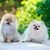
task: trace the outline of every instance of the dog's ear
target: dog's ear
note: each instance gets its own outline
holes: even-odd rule
[[[42,20],[41,22],[44,28],[47,28],[44,22]]]
[[[42,23],[40,24],[45,25],[43,21],[40,22]]]
[[[30,22],[29,27],[33,25],[33,23],[37,20],[35,19],[34,19]]]

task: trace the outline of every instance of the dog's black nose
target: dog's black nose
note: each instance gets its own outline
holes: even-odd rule
[[[34,27],[37,28],[37,26]]]
[[[8,25],[10,25],[10,22],[7,22]]]
[[[39,30],[37,26],[35,26],[34,30],[35,28],[35,30]]]

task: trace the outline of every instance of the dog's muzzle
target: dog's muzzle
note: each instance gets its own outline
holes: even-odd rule
[[[39,30],[36,25],[34,29],[36,30]]]
[[[8,25],[10,25],[10,22],[7,22]]]

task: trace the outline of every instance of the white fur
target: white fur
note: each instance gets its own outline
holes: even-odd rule
[[[33,20],[29,25],[27,29],[25,31],[22,38],[23,38],[22,41],[28,41],[32,39],[33,39],[33,42],[35,40],[37,42],[43,42],[47,40],[48,40],[48,33],[47,29],[45,25],[42,21]],[[34,30],[34,26],[33,28],[34,23],[36,25],[40,25],[40,26],[39,30]]]
[[[19,34],[16,29],[17,29],[18,25],[16,25],[16,17],[12,14],[5,14],[2,19],[1,22],[1,26],[2,24],[1,28],[1,32],[5,41],[6,37],[7,39],[7,41],[10,42],[11,40],[16,41],[20,40],[19,36],[20,38]],[[12,23],[9,25],[7,25],[5,20],[8,18],[11,17],[12,19]],[[18,23],[17,22],[17,24],[18,24]],[[17,26],[17,27],[16,28],[16,26]]]

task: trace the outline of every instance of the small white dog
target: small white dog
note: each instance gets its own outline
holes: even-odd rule
[[[25,32],[24,32],[23,36],[23,40],[21,41],[29,41],[27,42],[31,41],[30,42],[40,43],[45,41],[48,40],[48,32],[46,27],[43,21],[41,21],[33,20],[29,25]]]
[[[1,32],[3,36],[5,42],[18,41],[21,39],[18,37],[20,37],[19,34],[16,29],[17,29],[18,26],[16,24],[16,19],[15,15],[11,14],[7,14],[3,15],[3,17],[1,21]],[[18,23],[17,22],[17,24],[18,24]],[[17,27],[16,28],[16,26],[17,26]]]

